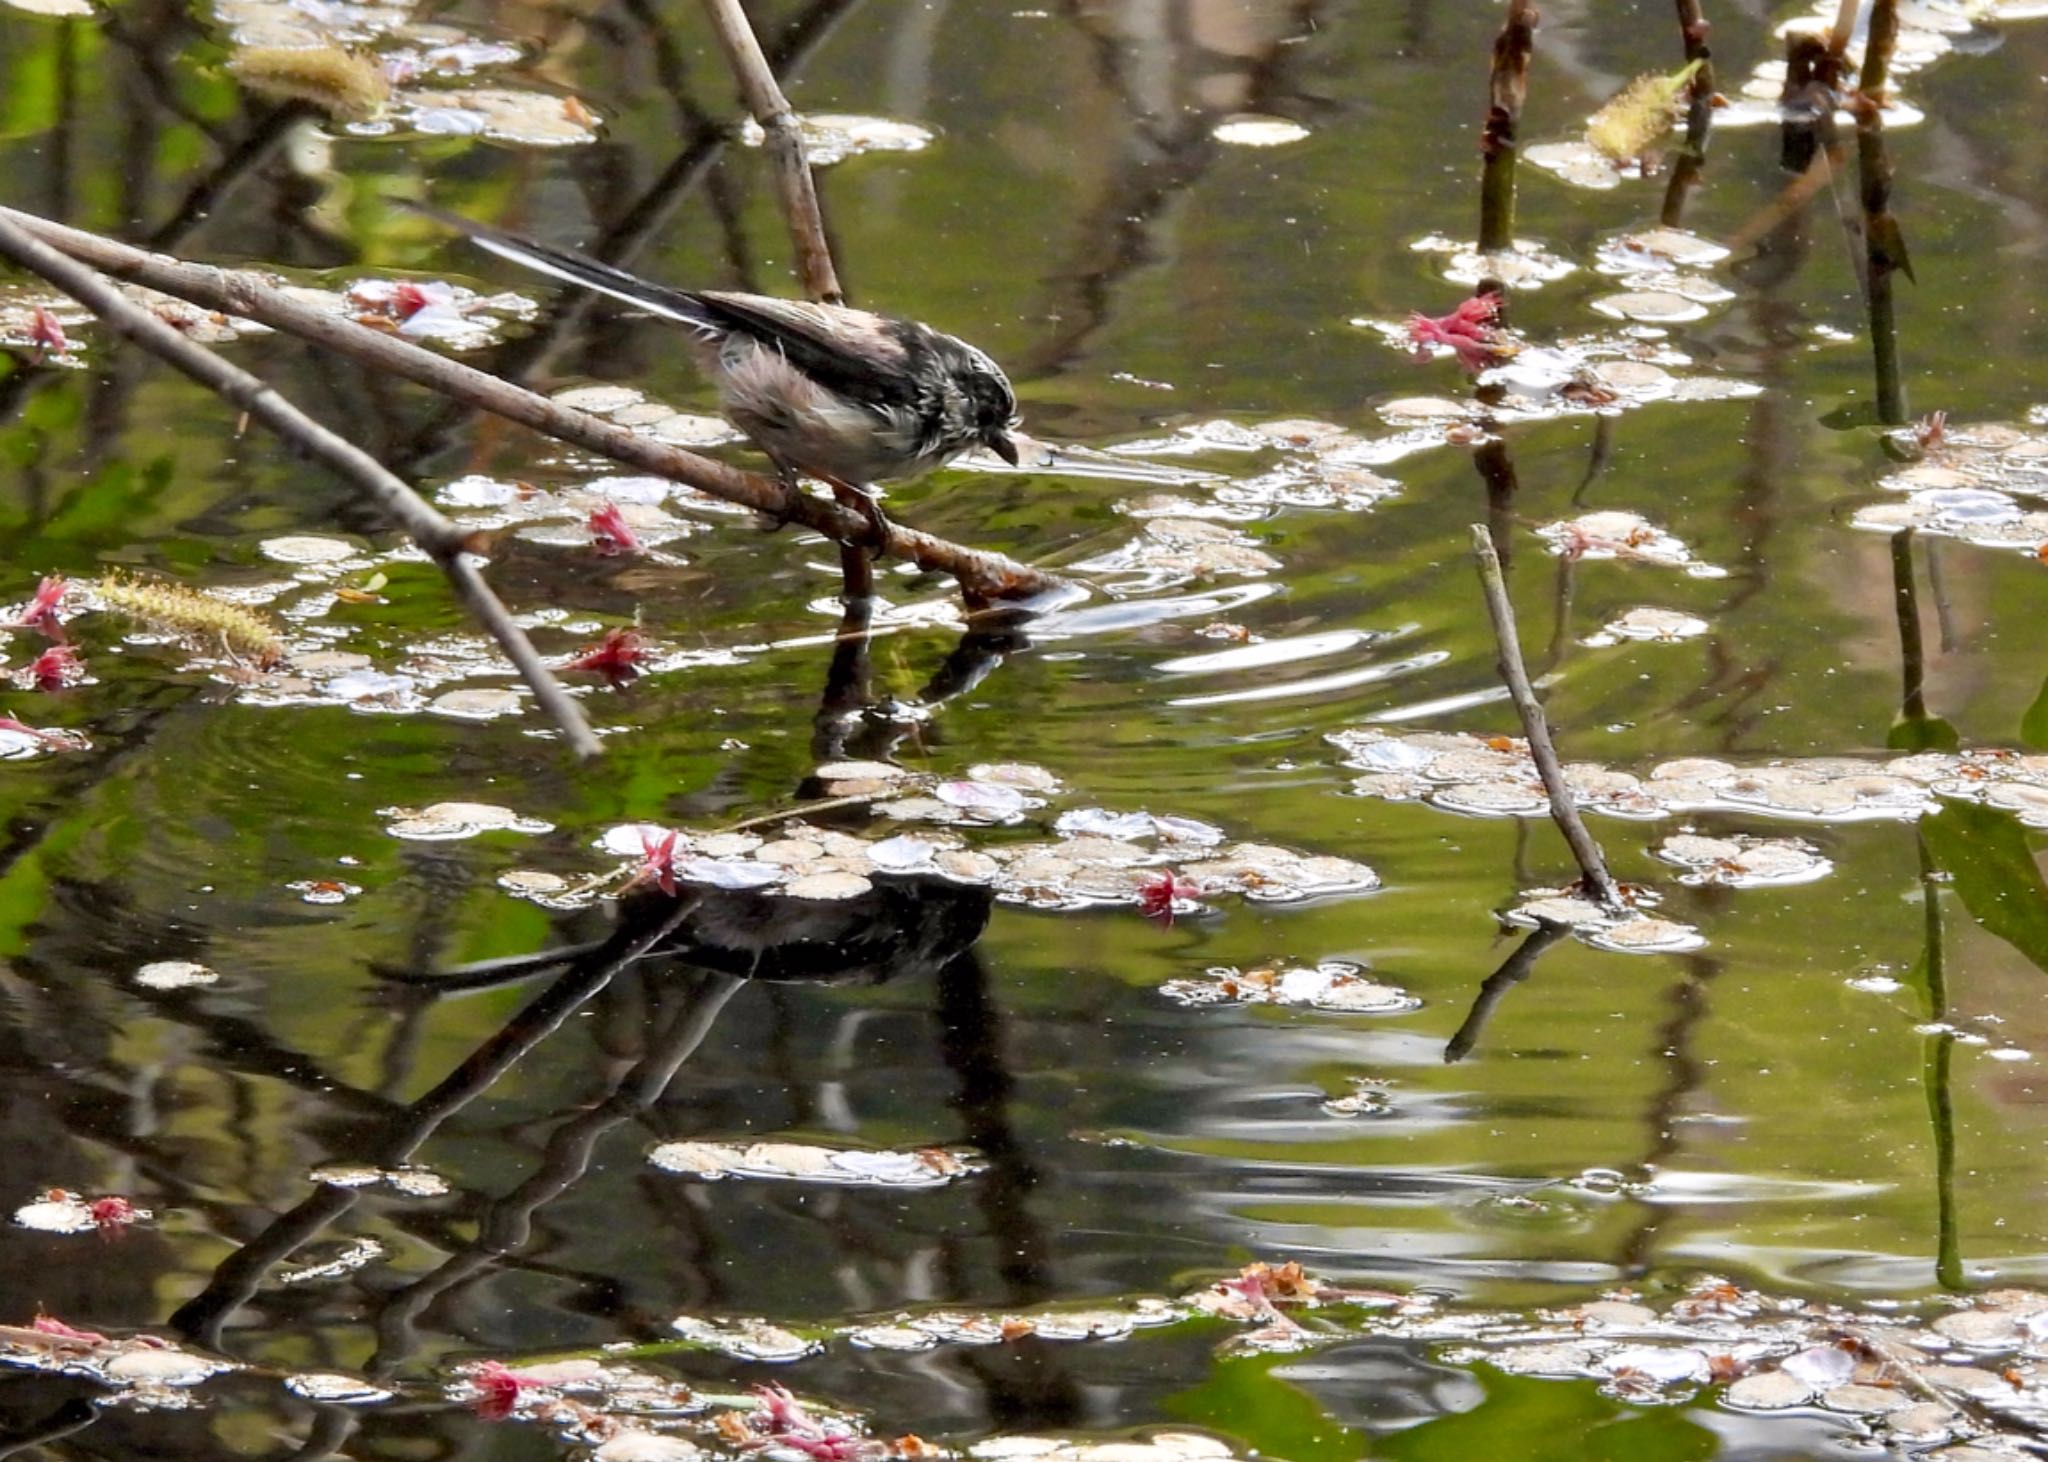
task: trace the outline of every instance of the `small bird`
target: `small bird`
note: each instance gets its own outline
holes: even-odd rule
[[[464,233],[480,247],[537,272],[604,293],[686,326],[699,367],[718,385],[724,416],[770,458],[783,480],[793,486],[800,473],[816,477],[869,520],[879,545],[888,523],[867,487],[933,470],[974,446],[985,446],[1014,467],[1020,459],[1013,431],[1020,423],[1014,390],[1001,368],[983,351],[924,324],[847,307],[725,291],[684,291],[652,283],[574,252],[548,246],[435,209],[420,209]]]

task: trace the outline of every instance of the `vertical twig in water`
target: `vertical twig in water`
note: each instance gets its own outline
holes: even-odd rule
[[[1912,550],[1914,530],[1908,527],[1890,538],[1890,553],[1893,571],[1894,605],[1901,652],[1902,679],[1901,719],[1908,723],[1923,723],[1928,719],[1924,695],[1925,665],[1924,647],[1917,601]]]
[[[1884,89],[1889,77],[1889,67],[1900,29],[1897,0],[1874,0],[1858,81],[1858,89],[1875,102]]]
[[[465,554],[467,536],[364,451],[315,422],[258,379],[202,347],[133,302],[97,272],[50,247],[8,219],[0,218],[0,255],[42,277],[89,308],[115,332],[168,363],[261,422],[288,443],[329,468],[396,522],[440,567],[464,605],[500,644],[537,700],[578,756],[595,756],[602,750],[576,702],[564,691]]]
[[[1695,67],[1687,92],[1695,108],[1703,101],[1710,102],[1715,88],[1715,79],[1707,37],[1710,29],[1700,0],[1676,0],[1676,13],[1681,25],[1685,59]]]
[[[1509,0],[1507,17],[1493,47],[1488,109],[1480,142],[1484,161],[1479,246],[1481,253],[1501,252],[1513,247],[1517,140],[1519,120],[1527,89],[1528,70],[1539,12],[1528,0]]]
[[[1499,668],[1521,720],[1530,751],[1549,798],[1552,815],[1580,867],[1586,893],[1610,912],[1620,913],[1627,908],[1594,840],[1584,824],[1549,735],[1546,717],[1530,683],[1520,651],[1516,624],[1503,572],[1489,532],[1485,525],[1473,524],[1470,530],[1485,596],[1499,651]]]
[[[1824,134],[1831,143],[1835,100],[1833,82],[1837,69],[1836,59],[1818,36],[1797,30],[1786,37],[1786,77],[1780,100],[1782,116],[1781,165],[1786,172],[1806,173],[1822,149]]]
[[[1676,8],[1681,27],[1685,58],[1694,69],[1688,85],[1687,125],[1684,144],[1674,161],[1661,212],[1661,222],[1668,227],[1678,227],[1682,223],[1687,195],[1697,183],[1703,169],[1712,116],[1716,80],[1707,38],[1710,28],[1699,0],[1676,0]]]
[[[1923,832],[1917,840],[1923,903],[1924,941],[1922,961],[1928,1005],[1922,1076],[1934,1148],[1937,1209],[1936,1278],[1941,1287],[1959,1293],[1968,1289],[1963,1272],[1954,1190],[1956,1144],[1951,1082],[1952,1047],[1957,1035],[1945,1022],[1947,1008],[1943,930],[1939,903],[1942,879]]]
[[[1903,273],[1911,280],[1912,268],[1898,221],[1890,208],[1893,174],[1878,97],[1867,79],[1874,75],[1879,86],[1888,71],[1891,47],[1898,31],[1897,0],[1875,0],[1865,57],[1865,87],[1852,101],[1856,115],[1860,194],[1865,250],[1863,273],[1872,340],[1879,421],[1886,426],[1904,425],[1908,410],[1898,351],[1893,275]]]
[[[703,0],[748,109],[763,130],[774,169],[780,201],[796,247],[799,275],[807,294],[815,301],[838,304],[844,302],[796,116],[775,78],[739,0]]]

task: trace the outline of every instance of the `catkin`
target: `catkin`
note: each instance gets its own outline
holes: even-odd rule
[[[359,121],[375,116],[390,97],[390,83],[375,61],[338,47],[322,47],[254,47],[237,51],[228,67],[245,86],[269,95],[309,102],[337,117]]]
[[[1587,121],[1586,136],[1587,143],[1612,162],[1623,164],[1635,162],[1671,126],[1673,102],[1700,65],[1696,60],[1670,76],[1646,75],[1636,78],[1625,90],[1603,106]]]
[[[208,648],[223,647],[236,657],[268,669],[284,659],[285,645],[277,630],[262,614],[194,588],[166,580],[109,576],[92,587],[102,605],[148,624],[153,629],[176,634]]]

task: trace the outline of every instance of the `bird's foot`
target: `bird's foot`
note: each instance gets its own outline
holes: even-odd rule
[[[843,481],[826,479],[839,503],[857,512],[866,520],[873,540],[863,546],[871,558],[882,557],[891,531],[891,524],[874,493]]]

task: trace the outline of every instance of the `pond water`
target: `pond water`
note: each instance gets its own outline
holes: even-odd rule
[[[1671,163],[1591,189],[1525,160],[1516,227],[1557,277],[1513,281],[1514,360],[1477,386],[1451,357],[1415,360],[1402,324],[1471,293],[1440,244],[1472,240],[1494,4],[1244,0],[1018,6],[1011,0],[819,0],[756,12],[794,102],[847,154],[818,173],[840,272],[854,301],[957,331],[1009,366],[1040,454],[893,488],[896,518],[1069,576],[1087,595],[1035,621],[964,624],[950,582],[885,565],[870,632],[842,619],[833,549],[262,334],[221,347],[490,537],[489,579],[553,658],[637,623],[654,662],[630,684],[572,674],[605,755],[576,764],[419,555],[334,480],[70,310],[66,359],[32,363],[26,282],[0,297],[0,524],[10,605],[58,574],[84,682],[0,696],[5,714],[86,738],[66,748],[0,732],[0,1212],[0,1326],[51,1317],[109,1340],[0,1329],[0,1446],[19,1457],[607,1458],[878,1451],[1104,1458],[1808,1458],[1933,1448],[1992,1457],[2043,1433],[2048,1261],[2048,894],[2041,881],[2048,719],[2041,646],[2048,181],[2036,143],[2048,30],[2025,5],[1915,4],[1885,146],[1914,278],[1896,277],[1897,359],[1911,414],[1948,413],[1924,446],[1879,428],[1854,131],[1790,201],[1772,97],[1787,5],[1710,5],[1725,113],[1695,188],[1666,198]],[[0,5],[0,202],[205,261],[279,268],[305,286],[448,281],[497,297],[462,358],[573,398],[744,463],[670,327],[560,295],[397,206],[406,197],[583,247],[668,282],[797,293],[763,153],[728,140],[733,90],[696,5],[133,4],[67,17]],[[1472,561],[1470,524],[1491,525],[1552,721],[1610,862],[1662,922],[1646,938],[1504,925],[1500,916],[1578,873],[1530,786]],[[1537,42],[1523,139],[1564,144],[1631,78],[1680,64],[1668,9],[1552,0]],[[232,48],[340,37],[406,72],[382,121],[324,123],[236,84]],[[290,641],[284,668],[262,673],[119,612],[87,586],[114,573],[175,578],[264,608]],[[641,861],[641,827],[680,828],[701,878],[677,903],[585,885]],[[597,556],[582,520],[617,501],[651,551]],[[824,799],[833,805],[705,847],[715,832]],[[48,644],[29,628],[0,648],[12,676]],[[821,1423],[748,1397],[786,1384]]]

